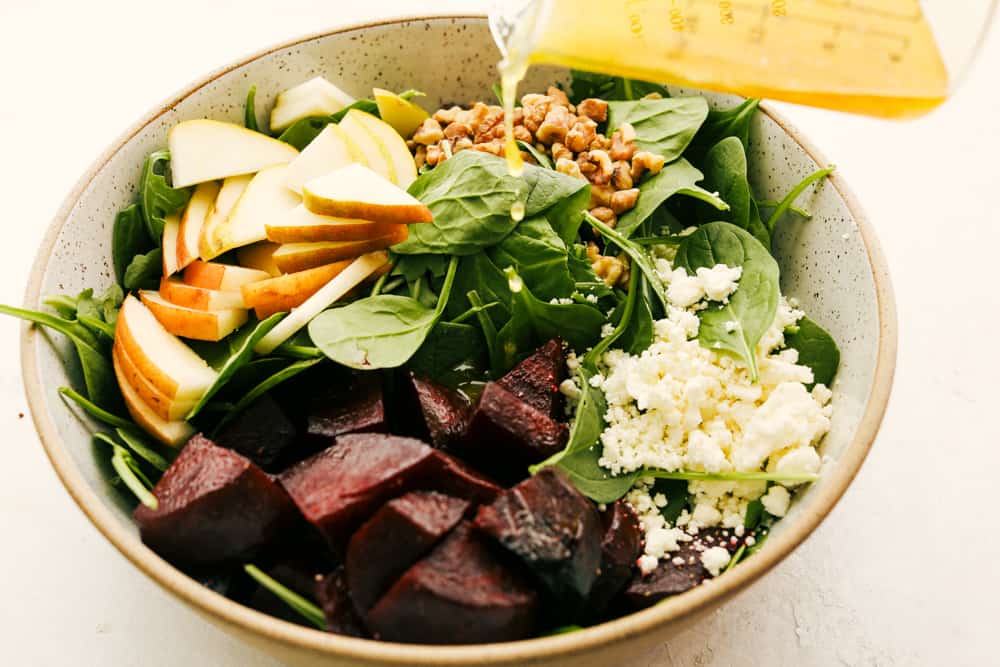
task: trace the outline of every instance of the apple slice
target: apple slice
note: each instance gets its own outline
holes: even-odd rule
[[[418,177],[415,162],[404,140],[394,128],[382,120],[370,114],[353,109],[348,112],[347,116],[356,118],[359,124],[363,126],[375,139],[380,145],[391,167],[392,175],[391,179],[396,185],[405,190]]]
[[[198,340],[219,341],[248,320],[248,312],[244,309],[228,309],[208,311],[187,308],[173,304],[166,300],[156,291],[140,290],[139,295],[142,301],[168,332],[180,337]]]
[[[117,358],[113,356],[112,361],[114,370],[127,408],[134,421],[150,435],[160,442],[169,446],[178,447],[184,444],[195,433],[195,429],[186,421],[169,421],[162,418],[143,401],[136,390],[127,380]]]
[[[244,246],[236,250],[237,260],[241,266],[266,272],[269,276],[274,277],[280,276],[281,272],[277,267],[273,259],[273,254],[280,244],[267,241],[263,241],[248,246]]]
[[[312,141],[305,148],[295,160],[289,165],[286,184],[294,192],[301,193],[303,185],[308,181],[328,173],[353,162],[365,163],[364,156],[356,145],[347,136],[345,132],[339,125],[331,123]]]
[[[317,77],[278,94],[270,119],[270,128],[273,133],[282,131],[301,119],[312,116],[324,116],[332,114],[355,102],[353,98],[323,77]]]
[[[285,185],[288,165],[276,165],[262,170],[255,175],[246,187],[235,206],[226,219],[211,226],[206,240],[211,252],[207,257],[203,252],[202,259],[210,259],[230,250],[266,239],[265,223],[274,220],[281,219],[300,204],[301,198],[292,192]]]
[[[144,377],[124,350],[122,345],[116,343],[112,349],[112,357],[114,362],[118,364],[125,379],[144,403],[160,418],[166,421],[182,420],[197,403],[197,399],[174,400],[161,393],[151,382]]]
[[[300,305],[328,282],[353,263],[353,258],[293,273],[246,285],[242,289],[243,299],[249,307],[253,308],[258,319],[263,319],[277,312],[287,312]],[[386,263],[369,278],[376,277],[390,268],[392,264]]]
[[[405,224],[431,222],[434,218],[429,208],[405,191],[389,182],[370,169],[358,164],[352,164],[306,183],[303,189],[305,207],[314,213],[339,217],[364,219],[387,223],[400,223]]]
[[[411,101],[404,99],[392,92],[378,88],[374,88],[373,93],[381,119],[388,124],[402,137],[406,139],[410,138],[416,129],[430,116],[425,110]]]
[[[243,175],[226,178],[223,182],[212,208],[200,230],[199,241],[199,254],[202,259],[210,259],[222,253],[217,251],[215,239],[216,235],[216,229],[224,225],[235,208],[239,200],[253,179],[253,175]]]
[[[254,173],[272,165],[291,162],[298,155],[298,151],[290,145],[236,124],[204,119],[181,122],[169,132],[168,142],[171,158],[172,187],[179,188],[234,176]]]
[[[363,157],[364,163],[371,169],[391,182],[395,182],[395,173],[388,152],[360,120],[358,115],[364,112],[354,113],[351,109],[339,123],[339,127],[344,131],[345,135],[357,148]]]
[[[179,270],[178,261],[178,241],[181,218],[177,212],[167,215],[164,219],[164,227],[161,241],[162,253],[162,272],[165,277],[171,275]]]
[[[254,348],[255,352],[262,355],[272,351],[309,323],[312,319],[378,270],[389,261],[388,254],[384,251],[376,251],[359,257],[284,318],[261,339]]]
[[[387,235],[376,238],[359,241],[351,241],[283,244],[274,254],[275,263],[284,273],[294,273],[337,261],[354,257],[377,250],[386,248],[406,240],[408,234],[406,225],[398,225]]]
[[[200,253],[199,246],[202,227],[212,211],[220,191],[220,183],[214,181],[198,184],[195,189],[181,219],[177,244],[177,260],[178,270],[183,269],[197,259]]]
[[[300,205],[285,216],[266,225],[267,236],[270,241],[281,243],[336,241],[359,241],[384,236],[394,231],[394,225],[358,219],[342,218],[316,214],[306,209],[304,205]]]
[[[243,309],[247,307],[240,291],[227,291],[213,290],[187,285],[181,279],[162,277],[159,292],[162,298],[175,305],[196,310],[204,310]]]
[[[123,302],[116,325],[115,342],[120,344],[138,370],[160,393],[173,400],[199,400],[216,379],[217,373],[200,357],[175,336],[171,335],[145,306],[134,295],[128,295]]]
[[[242,285],[270,278],[269,274],[262,270],[199,260],[194,262],[186,268],[183,274],[184,283],[191,286],[224,291],[239,291]]]

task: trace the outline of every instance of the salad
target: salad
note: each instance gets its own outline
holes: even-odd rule
[[[0,306],[0,311],[52,329],[72,340],[83,383],[59,391],[97,427],[93,437],[109,458],[115,484],[136,502],[134,517],[144,542],[163,557],[223,595],[281,618],[342,634],[392,641],[440,644],[506,641],[575,630],[650,606],[720,576],[757,552],[801,486],[818,479],[823,462],[816,448],[829,428],[839,352],[831,336],[779,290],[779,268],[770,248],[776,226],[810,217],[794,205],[798,195],[833,169],[820,169],[779,201],[757,201],[748,182],[747,144],[758,100],[714,111],[701,96],[672,97],[659,85],[574,71],[569,86],[526,95],[514,111],[513,130],[526,167],[514,176],[503,159],[506,134],[501,100],[441,108],[430,115],[415,102],[422,93],[374,90],[372,98],[355,100],[321,77],[279,94],[266,126],[260,126],[252,88],[243,125],[203,119],[180,122],[141,168],[137,201],[120,212],[113,227],[114,285],[46,299],[40,312]]]

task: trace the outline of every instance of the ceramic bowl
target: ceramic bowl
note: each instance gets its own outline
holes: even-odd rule
[[[815,213],[812,221],[785,221],[776,237],[783,293],[798,298],[806,312],[830,330],[841,347],[843,360],[834,389],[834,424],[822,447],[827,462],[822,479],[802,494],[759,553],[724,576],[642,612],[575,633],[504,644],[449,647],[402,645],[342,637],[284,622],[242,606],[199,585],[143,545],[132,522],[129,501],[107,482],[103,459],[90,443],[93,425],[78,417],[59,397],[57,387],[81,382],[76,370],[63,364],[70,351],[65,341],[26,327],[22,342],[23,373],[31,411],[45,450],[67,489],[97,528],[138,568],[214,624],[289,663],[304,665],[610,665],[653,646],[747,587],[786,557],[827,515],[855,476],[875,438],[890,393],[896,352],[896,315],[884,258],[869,223],[839,176],[807,191],[800,203]],[[133,199],[143,157],[165,144],[168,130],[180,120],[207,117],[240,122],[247,88],[256,83],[260,106],[271,104],[275,93],[317,75],[324,75],[357,97],[368,96],[373,85],[393,90],[416,88],[429,93],[421,102],[431,110],[444,103],[491,99],[498,55],[482,16],[450,16],[399,20],[339,29],[267,50],[215,72],[168,100],[118,139],[94,164],[65,202],[38,251],[26,295],[26,307],[38,308],[42,295],[106,287],[111,281],[110,236],[115,213]],[[825,160],[809,142],[765,104],[753,123],[751,139],[751,180],[759,198],[776,199]],[[533,70],[522,90],[540,90],[566,74],[558,69]],[[733,104],[733,97],[708,95],[714,106]]]

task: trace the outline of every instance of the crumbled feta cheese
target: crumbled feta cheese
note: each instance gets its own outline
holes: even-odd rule
[[[723,547],[716,546],[708,549],[701,554],[701,563],[710,574],[714,577],[719,575],[722,570],[729,564],[731,558],[729,552]]]
[[[590,303],[594,304],[598,303],[599,299],[597,295],[592,293],[586,295],[585,300]]]
[[[800,382],[782,382],[772,391],[767,399],[754,413],[744,427],[741,446],[734,449],[733,456],[734,463],[739,470],[757,470],[770,454],[792,446],[810,446],[829,430],[830,420],[824,408],[817,403]]]
[[[696,270],[696,274],[708,299],[713,301],[726,302],[731,294],[736,291],[742,272],[742,267],[729,267],[723,264],[717,264],[710,269],[701,267]]]
[[[655,261],[655,267],[662,280],[668,285],[667,296],[669,301],[678,308],[689,308],[706,298],[713,301],[728,301],[728,297],[737,289],[742,272],[742,267],[729,267],[724,264],[717,264],[711,268],[699,267],[694,275],[689,275],[683,267],[673,268],[669,260],[661,258]]]
[[[773,485],[765,495],[761,497],[761,502],[765,510],[769,513],[777,517],[784,517],[788,510],[791,497],[789,492],[784,486],[778,485]]]
[[[578,400],[581,394],[581,390],[573,378],[567,378],[560,383],[559,390],[563,395],[572,400]]]
[[[644,543],[644,551],[645,557],[652,559],[654,564],[668,553],[679,549],[679,543],[692,539],[680,528],[672,527],[667,523],[649,492],[649,486],[641,482],[626,495],[626,500],[635,511],[645,538]]]
[[[601,331],[601,335],[602,338],[606,338],[614,333],[615,329],[615,326],[609,322],[602,325]]]
[[[821,461],[818,453],[813,447],[805,446],[799,446],[769,458],[768,469],[776,473],[786,475],[818,474],[821,466]],[[783,486],[790,487],[796,486],[797,482],[782,482]]]
[[[574,299],[567,297],[553,297],[549,302],[550,304],[557,305],[569,305],[574,303]]]
[[[642,574],[647,575],[653,572],[656,568],[658,564],[658,559],[655,557],[647,555],[643,555],[638,558],[637,564]]]

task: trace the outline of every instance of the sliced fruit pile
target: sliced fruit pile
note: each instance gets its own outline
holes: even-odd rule
[[[247,322],[251,308],[258,319],[295,310],[258,345],[258,352],[269,352],[354,288],[389,270],[387,248],[407,239],[409,224],[431,222],[431,211],[404,190],[416,177],[416,167],[403,138],[391,124],[357,109],[349,109],[339,124],[330,123],[301,153],[289,144],[234,124],[205,119],[180,122],[169,135],[173,187],[195,187],[185,208],[165,218],[162,241],[163,274],[158,290],[141,290],[126,301],[114,343],[118,377],[133,417],[159,440],[177,446],[192,434],[183,418],[212,382],[213,371],[177,338],[219,342]],[[271,117],[271,130],[281,130],[308,116],[334,113],[354,101],[325,79],[317,78],[280,94]],[[419,108],[385,91],[378,91],[389,116],[408,128],[420,120],[409,110]],[[172,376],[186,367],[191,376]]]

